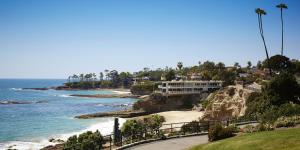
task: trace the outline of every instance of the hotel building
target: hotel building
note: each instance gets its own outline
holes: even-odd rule
[[[163,84],[158,86],[159,90],[159,92],[163,94],[164,95],[171,95],[190,94],[200,94],[204,92],[209,92],[214,90],[219,89],[222,87],[222,81],[214,81],[210,80],[212,81],[166,81],[161,83]]]

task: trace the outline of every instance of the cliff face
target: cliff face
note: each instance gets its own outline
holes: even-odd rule
[[[207,120],[224,120],[237,117],[242,116],[245,114],[246,106],[246,102],[249,97],[256,92],[246,89],[241,86],[229,86],[225,88],[209,95],[208,100],[209,101],[207,106],[205,110],[204,117],[203,115],[202,119]]]
[[[160,94],[155,93],[153,94],[152,94],[148,97],[135,103],[133,107],[136,110],[142,110],[148,112],[156,112],[167,111],[185,109],[189,109],[193,108],[193,106],[199,103],[201,98],[204,96],[202,95],[186,95],[168,96],[170,97],[163,96]]]

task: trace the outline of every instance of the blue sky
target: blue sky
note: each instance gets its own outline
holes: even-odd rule
[[[278,54],[280,50],[281,40],[280,11],[275,7],[277,3],[285,2],[289,8],[284,12],[285,26],[285,54],[291,58],[300,59],[300,0],[271,0],[245,0],[241,1],[233,0],[115,0],[97,1],[89,0],[85,1],[69,0],[0,0],[0,78],[66,78],[69,74],[94,72],[98,73],[104,69],[126,71],[136,71],[146,67],[153,69],[166,66],[174,67],[178,61],[182,61],[185,67],[209,60],[217,62],[221,61],[228,65],[238,62],[244,66],[249,59],[254,63],[265,58],[263,46],[258,30],[257,19],[254,9],[258,7],[265,9],[268,14],[263,18],[266,41],[271,55]]]

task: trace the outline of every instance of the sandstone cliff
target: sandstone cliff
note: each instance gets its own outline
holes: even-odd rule
[[[228,86],[221,90],[215,92],[209,95],[207,99],[208,100],[208,104],[205,110],[204,116],[201,118],[204,120],[225,120],[242,116],[245,114],[246,106],[247,99],[252,95],[257,95],[257,93],[252,90],[246,89],[242,87],[244,86]]]

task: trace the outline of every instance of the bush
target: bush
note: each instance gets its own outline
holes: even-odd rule
[[[155,87],[156,85],[155,84],[151,82],[146,82],[148,83],[140,84],[132,85],[131,88],[131,93],[135,95],[147,95],[151,94],[156,87]]]
[[[243,128],[243,132],[248,133],[252,133],[257,131],[257,128],[255,126],[251,125],[247,125]]]
[[[231,88],[231,86],[228,90],[228,94],[229,96],[233,96],[235,93],[235,88]]]
[[[201,132],[201,127],[199,122],[197,121],[191,121],[193,122],[189,122],[189,123],[182,126],[181,128],[181,132],[186,133],[194,133]]]
[[[229,127],[225,128],[223,127],[219,124],[216,124],[214,125],[209,128],[208,137],[209,137],[209,141],[214,141],[223,139],[228,138],[234,136],[235,129],[233,127]]]
[[[127,120],[123,125],[121,129],[122,135],[126,138],[130,138],[134,141],[138,139],[140,139],[144,138],[144,136],[148,138],[160,138],[162,137],[162,133],[159,130],[159,129],[162,125],[163,122],[165,122],[165,118],[162,116],[156,115],[152,115],[149,117],[147,117],[142,120]]]
[[[94,133],[90,131],[80,134],[78,137],[75,135],[69,138],[65,144],[63,149],[66,150],[97,150],[102,149],[102,145],[104,144],[104,140],[102,136],[98,130]]]
[[[121,129],[122,135],[126,138],[132,138],[133,140],[136,139],[141,138],[143,134],[143,133],[145,130],[144,123],[143,125],[142,121],[138,120],[127,120],[123,125]]]
[[[261,123],[256,126],[256,130],[260,132],[261,131],[270,131],[274,129],[268,124],[263,124]]]
[[[284,127],[291,127],[295,126],[296,122],[295,124],[295,120],[290,117],[281,117],[277,119],[275,123],[275,127],[277,128]]]

